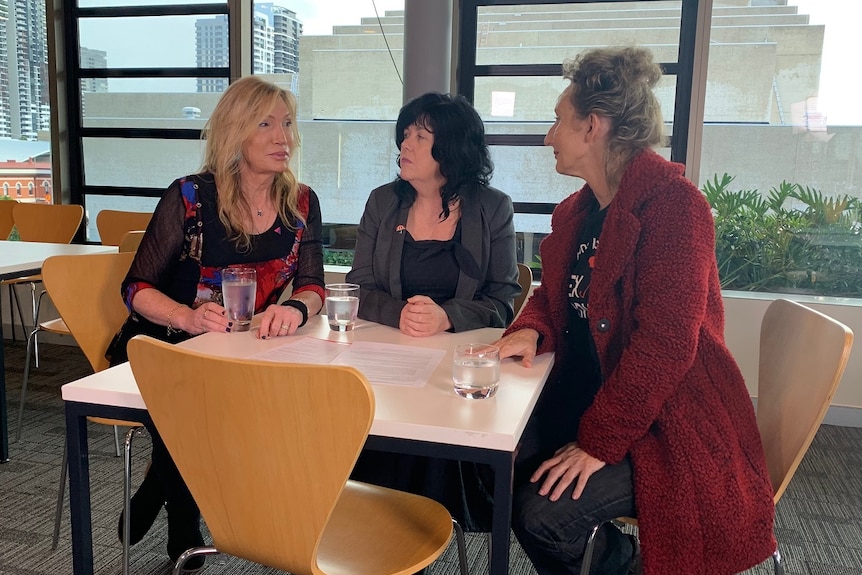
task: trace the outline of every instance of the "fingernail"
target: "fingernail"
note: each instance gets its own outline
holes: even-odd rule
[[[221,316],[222,314],[223,316],[226,314],[226,310],[224,310],[221,312]]]
[[[229,333],[230,331],[231,333],[231,329],[229,326],[225,331]]]
[[[232,327],[233,326],[233,322],[231,320],[228,324],[228,327]]]
[[[266,335],[262,335],[261,338],[262,339],[267,339],[267,336]]]

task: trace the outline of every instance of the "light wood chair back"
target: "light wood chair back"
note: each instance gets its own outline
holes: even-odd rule
[[[17,200],[8,200],[0,199],[0,240],[7,240],[12,230],[14,224],[12,214],[13,207],[18,203]]]
[[[105,352],[113,337],[127,318],[129,313],[121,297],[121,286],[134,257],[134,253],[53,256],[46,259],[42,268],[43,281],[46,289],[62,319],[96,372],[106,369],[109,363],[105,356]]]
[[[848,327],[828,316],[801,304],[778,298],[768,306],[761,325],[757,412],[757,421],[763,442],[776,504],[784,492],[808,449],[828,409],[846,366],[853,342],[853,333]]]
[[[143,230],[135,230],[133,231],[129,231],[125,233],[119,243],[119,247],[118,248],[120,252],[136,252],[143,238],[145,231]]]
[[[74,237],[82,221],[84,211],[82,205],[65,204],[18,203],[13,208],[13,218],[14,224],[22,241],[61,243],[70,243]]]
[[[111,245],[118,246],[126,232],[137,230],[146,230],[147,227],[152,217],[152,213],[148,212],[134,212],[114,210],[101,210],[96,217],[96,224],[102,245]]]
[[[453,533],[453,521],[444,507],[432,499],[347,480],[369,432],[374,412],[374,397],[369,383],[358,370],[346,366],[290,364],[204,355],[145,336],[135,336],[127,346],[131,367],[147,409],[201,511],[215,546],[195,549],[200,553],[224,552],[296,575],[352,574],[405,575],[419,571],[444,552]],[[181,561],[174,566],[175,574],[183,567]]]
[[[517,264],[519,275],[518,282],[521,287],[521,293],[514,299],[514,315],[517,316],[527,299],[531,288],[533,277],[531,268],[525,264],[519,263]]]

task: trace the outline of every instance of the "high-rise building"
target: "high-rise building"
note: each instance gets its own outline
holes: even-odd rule
[[[229,66],[229,50],[228,45],[229,31],[227,15],[218,15],[212,18],[199,19],[195,22],[196,44],[196,65],[203,68],[224,67]],[[221,93],[228,87],[228,78],[197,78],[197,91],[208,93]]]
[[[256,2],[254,6],[252,43],[253,51],[253,72],[257,74],[270,74],[297,73],[299,68],[299,38],[302,33],[302,25],[294,11],[276,3],[264,3]],[[210,18],[198,19],[195,24],[196,36],[196,61],[198,67],[227,67],[229,62],[228,37],[229,39],[228,20],[224,14]],[[197,82],[197,92],[221,93],[227,88],[228,80],[224,78],[199,78]]]
[[[48,130],[50,123],[50,110],[47,80],[47,55],[46,16],[44,0],[8,0],[0,3],[0,18],[3,18],[0,35],[0,94],[0,112],[3,116],[0,126],[0,137],[35,140],[39,130]]]
[[[82,69],[99,68],[107,68],[107,53],[106,51],[80,47],[80,64]],[[108,92],[108,82],[107,78],[86,78],[81,80],[81,91],[90,93],[99,92]]]

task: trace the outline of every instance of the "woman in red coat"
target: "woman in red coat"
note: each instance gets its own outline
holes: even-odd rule
[[[578,573],[587,536],[594,524],[627,514],[639,517],[643,573],[650,575],[731,575],[761,562],[774,552],[772,493],[754,413],[741,373],[724,342],[723,306],[714,252],[714,226],[710,208],[700,191],[684,177],[683,166],[666,161],[651,149],[664,142],[660,105],[652,90],[662,74],[648,50],[630,47],[591,50],[564,64],[564,76],[571,82],[558,99],[555,122],[544,141],[553,148],[557,172],[586,180],[586,186],[560,203],[552,217],[552,231],[542,244],[543,282],[499,343],[502,357],[519,356],[526,367],[537,353],[554,352],[556,365],[523,437],[516,464],[513,529],[540,575]],[[639,568],[638,543],[608,523],[598,534],[593,573],[624,575]]]

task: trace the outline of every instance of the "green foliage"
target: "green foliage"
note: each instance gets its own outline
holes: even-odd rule
[[[326,265],[352,266],[354,255],[354,250],[347,250],[323,248],[323,263]]]
[[[716,229],[716,252],[722,288],[747,291],[765,291],[781,293],[811,293],[834,296],[862,296],[862,241],[859,218],[860,200],[846,195],[832,197],[824,196],[819,190],[785,182],[771,189],[765,197],[756,190],[733,190],[729,187],[735,178],[725,174],[720,177],[716,175],[704,184],[703,191],[713,210]]]

